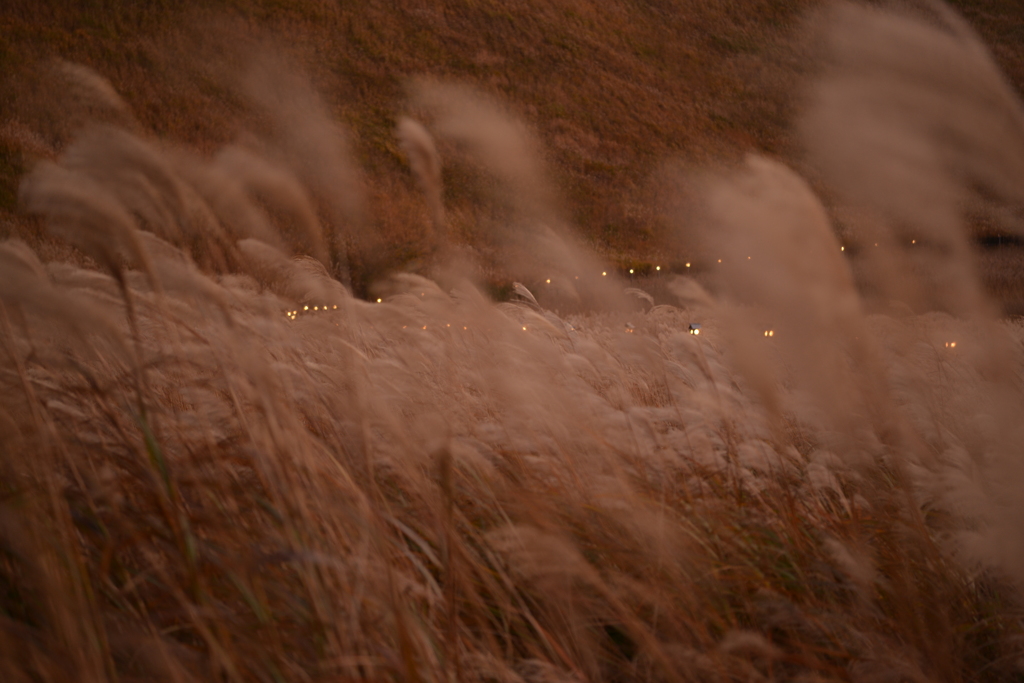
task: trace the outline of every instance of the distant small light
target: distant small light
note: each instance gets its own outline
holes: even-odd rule
[[[546,284],[550,284],[552,280],[548,279],[546,280]]]
[[[526,326],[522,326],[522,330],[525,331],[527,330],[527,327]]]
[[[877,247],[879,246],[878,243],[874,243],[874,246]]]
[[[946,348],[956,348],[956,342],[946,342],[945,344]]]
[[[579,278],[579,276],[575,276],[575,279],[578,280]]]
[[[845,246],[841,246],[841,251],[845,251]]]
[[[690,335],[700,335],[701,326],[699,323],[691,323],[688,328]]]
[[[630,268],[632,269],[629,269],[629,273],[632,274],[634,273],[634,269]]]
[[[303,310],[308,311],[309,309],[308,305],[306,306],[304,306]]]
[[[685,267],[689,268],[691,267],[691,263],[687,262],[685,265]]]
[[[376,301],[378,303],[382,303],[382,299],[381,298],[377,298]]]
[[[333,309],[337,310],[335,309],[337,309],[337,305],[333,305]]]
[[[450,328],[452,326],[449,324],[445,324],[447,325],[445,326]]]
[[[751,261],[751,257],[750,256],[747,257],[749,261],[750,259]]]
[[[463,328],[464,331],[468,329],[465,325]]]
[[[717,263],[718,261],[718,263],[722,263],[722,259],[718,259]]]
[[[765,337],[773,337],[774,335],[774,331],[772,330],[767,330],[763,333]]]
[[[424,330],[428,329],[427,328],[427,326],[425,325],[421,328]]]
[[[316,306],[314,306],[313,310],[316,311],[318,310],[318,307]]]
[[[914,240],[912,240],[912,244],[916,244],[916,239]]]
[[[607,274],[607,272],[602,272],[602,276],[606,276]]]
[[[656,266],[656,271],[660,271],[660,266]]]

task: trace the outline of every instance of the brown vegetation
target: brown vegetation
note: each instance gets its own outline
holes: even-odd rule
[[[780,3],[571,5],[491,3],[349,10],[320,3],[227,3],[213,10],[103,5],[73,41],[86,12],[69,4],[13,5],[1,16],[27,53],[5,51],[15,114],[0,129],[19,213],[3,218],[13,238],[0,242],[0,681],[384,681],[474,683],[1019,680],[1022,668],[1024,362],[1024,328],[999,317],[978,282],[967,222],[976,214],[1009,234],[1024,193],[1024,108],[968,28],[939,4],[907,14],[841,4],[813,21],[820,72],[802,93],[798,126],[812,183],[779,160],[753,154],[723,170],[693,172],[693,162],[731,156],[748,144],[693,114],[686,126],[630,92],[665,75],[640,69],[695,44],[731,57],[704,66],[707,102],[782,104],[776,88],[757,95],[716,90],[769,56],[793,54],[771,40],[797,16]],[[593,182],[569,201],[576,218],[643,198],[643,175],[670,147],[674,130],[691,158],[658,181],[682,202],[663,204],[668,238],[722,257],[699,279],[658,273],[658,300],[603,263],[613,249],[627,268],[650,273],[642,238],[574,234],[552,176]],[[588,119],[598,146],[579,152],[583,123],[559,142],[540,102],[609,101],[603,118]],[[488,69],[525,70],[531,58],[566,68],[558,93],[534,68],[491,83]],[[482,285],[495,270],[536,283],[533,293],[517,281],[498,304]],[[319,85],[344,72],[353,100],[312,85],[294,65],[306,59]],[[751,129],[784,157],[793,143],[771,119]],[[604,176],[585,157],[632,142]],[[419,61],[439,64],[428,77],[406,82],[394,74]],[[823,185],[842,206],[839,229],[814,189]],[[621,125],[631,110],[654,117],[643,129]],[[338,30],[359,50],[335,53]],[[65,61],[34,62],[57,44]],[[623,53],[639,76],[623,79]],[[216,25],[210,40],[188,27]],[[307,47],[286,56],[296,35]]]
[[[332,115],[351,128],[359,160],[374,191],[372,216],[390,257],[400,262],[418,251],[426,217],[410,183],[393,130],[406,108],[407,79],[424,74],[469,82],[508,103],[539,133],[551,158],[570,218],[593,245],[614,258],[649,260],[665,250],[647,178],[660,162],[677,155],[699,163],[756,149],[780,155],[794,152],[785,128],[791,113],[792,76],[800,70],[790,35],[807,3],[760,0],[753,2],[529,2],[315,3],[120,3],[14,2],[2,11],[4,95],[16,120],[41,136],[42,145],[59,151],[81,120],[53,108],[66,86],[56,82],[45,61],[53,57],[87,65],[108,78],[130,106],[141,126],[159,136],[210,151],[234,139],[248,125],[242,100],[232,86],[253,56],[268,47],[291,54],[328,100]],[[447,169],[447,198],[456,234],[472,243],[480,239],[473,224],[478,208],[471,175],[458,167]],[[28,162],[7,135],[2,179],[4,220],[13,220],[17,178]]]

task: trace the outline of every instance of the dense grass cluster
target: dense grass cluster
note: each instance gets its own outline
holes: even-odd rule
[[[64,76],[108,121],[86,125],[54,160],[38,159],[20,186],[20,204],[50,236],[0,242],[0,679],[7,681],[221,680],[554,683],[593,681],[830,681],[1019,680],[1022,669],[1024,563],[1021,442],[1024,405],[1024,327],[993,316],[974,274],[959,203],[934,201],[952,190],[1001,206],[1018,202],[1013,151],[1024,136],[1019,103],[960,19],[938,6],[924,18],[844,6],[823,19],[830,64],[799,125],[824,176],[862,210],[854,235],[886,246],[863,251],[855,273],[824,207],[804,180],[781,163],[755,156],[729,172],[685,179],[697,196],[679,227],[723,261],[714,279],[675,278],[656,299],[623,281],[571,236],[528,130],[486,97],[444,81],[420,80],[408,90],[426,125],[403,118],[395,136],[424,194],[431,230],[420,270],[375,283],[369,301],[352,296],[350,264],[368,249],[366,195],[347,142],[307,84],[268,61],[241,88],[265,125],[259,133],[207,156],[153,139],[106,81],[79,65],[62,65]],[[494,239],[509,271],[546,287],[536,293],[517,283],[500,304],[481,289],[482,262],[449,232],[437,138],[487,174]],[[987,116],[1007,123],[995,132],[968,125]],[[889,193],[909,176],[928,180],[895,197]],[[931,72],[935,63],[967,64],[962,71]],[[945,98],[958,103],[950,111],[928,106]]]

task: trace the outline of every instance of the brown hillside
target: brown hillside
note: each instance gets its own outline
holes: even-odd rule
[[[254,126],[233,85],[256,56],[271,51],[286,55],[309,74],[339,120],[347,124],[368,179],[375,232],[383,238],[370,271],[401,264],[417,256],[428,219],[393,135],[396,117],[405,111],[405,87],[411,75],[428,74],[472,83],[504,101],[539,133],[564,200],[566,215],[598,250],[620,261],[664,256],[665,247],[652,206],[649,176],[668,157],[695,162],[734,157],[752,148],[792,160],[798,153],[788,131],[801,74],[814,68],[798,49],[800,19],[816,0],[621,0],[426,1],[334,3],[305,0],[224,0],[214,3],[184,2],[87,2],[9,0],[0,12],[0,94],[5,122],[0,142],[0,217],[7,233],[18,230],[16,183],[33,156],[25,147],[59,149],[82,119],[52,66],[54,58],[86,64],[108,78],[143,126],[157,136],[210,152]],[[1024,22],[1011,1],[954,2],[978,28],[1017,87],[1024,85]],[[447,199],[455,232],[463,241],[478,242],[473,175],[461,167],[446,168]]]
[[[405,215],[394,215],[412,190],[392,133],[396,116],[403,111],[404,86],[411,75],[429,74],[466,81],[497,95],[540,132],[573,219],[587,237],[613,253],[646,256],[656,249],[644,180],[660,160],[674,154],[701,161],[753,148],[783,154],[789,151],[785,130],[789,115],[787,74],[795,68],[787,35],[808,3],[775,0],[679,2],[536,0],[524,2],[401,2],[369,2],[347,7],[315,2],[221,2],[213,10],[191,3],[150,3],[146,10],[126,3],[12,2],[0,15],[0,27],[6,40],[0,59],[7,76],[3,92],[15,117],[58,147],[69,132],[57,123],[68,107],[42,65],[52,56],[88,65],[109,78],[147,128],[159,135],[210,151],[235,137],[246,124],[229,84],[231,67],[240,71],[265,39],[300,62],[352,133],[373,187],[382,188],[394,206],[374,212],[384,231],[406,238]],[[22,164],[9,143],[4,155],[2,208],[9,217],[15,206],[15,183]],[[459,215],[460,175],[449,173],[449,194]]]

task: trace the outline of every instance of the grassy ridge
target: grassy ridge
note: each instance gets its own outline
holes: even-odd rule
[[[741,4],[722,2],[613,2],[593,4],[574,1],[553,2],[360,3],[352,7],[313,2],[223,2],[211,4],[147,3],[144,9],[125,3],[8,2],[0,15],[5,44],[0,55],[6,76],[3,92],[12,112],[30,126],[50,120],[49,140],[59,145],[68,134],[46,109],[61,106],[37,60],[54,56],[88,65],[111,80],[147,130],[210,151],[239,134],[241,109],[231,98],[230,71],[215,73],[208,65],[219,62],[238,67],[258,51],[256,36],[267,38],[309,70],[340,120],[349,124],[373,187],[387,188],[379,203],[411,204],[408,178],[392,133],[395,117],[404,110],[404,85],[410,75],[429,74],[469,81],[509,102],[542,136],[567,202],[567,212],[588,238],[610,253],[649,258],[660,246],[646,178],[664,157],[679,155],[699,162],[753,148],[784,154],[793,151],[786,135],[790,73],[796,68],[787,35],[808,3],[764,0]],[[413,241],[405,216],[382,207],[379,227],[399,240]],[[3,209],[10,218],[17,166],[5,152]],[[456,215],[472,201],[455,170],[450,177],[449,199]]]
[[[428,74],[470,82],[507,103],[539,133],[564,200],[566,216],[598,251],[625,264],[667,258],[674,248],[656,210],[662,198],[649,176],[669,157],[700,163],[735,158],[753,149],[799,163],[799,150],[789,131],[801,76],[814,68],[797,33],[803,14],[817,1],[756,0],[740,4],[721,0],[586,3],[575,0],[536,2],[358,3],[358,7],[319,2],[126,3],[14,2],[0,10],[0,87],[8,133],[0,136],[0,219],[6,233],[25,234],[16,199],[18,179],[31,160],[8,125],[11,119],[40,134],[47,148],[59,150],[83,118],[67,117],[70,101],[46,61],[56,57],[88,65],[109,79],[132,108],[141,126],[155,135],[209,152],[259,124],[249,118],[234,85],[255,56],[270,50],[287,56],[310,74],[337,118],[348,125],[371,192],[373,231],[381,237],[374,263],[366,265],[368,279],[416,259],[422,252],[427,219],[393,134],[396,117],[407,110],[405,86],[410,76]],[[1023,22],[1013,2],[953,2],[973,22],[1018,90],[1024,86],[1024,65],[1018,48]],[[478,244],[479,195],[470,168],[448,166],[446,196],[455,233],[463,242]],[[991,285],[1005,299],[1019,298],[1007,276],[1019,268],[1016,253],[988,259]]]

